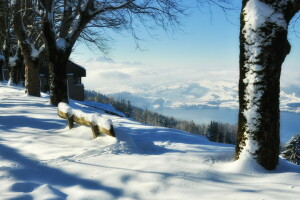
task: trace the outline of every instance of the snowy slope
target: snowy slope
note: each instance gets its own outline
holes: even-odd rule
[[[228,145],[223,145],[209,142],[206,138],[171,129],[148,126],[137,123],[129,119],[105,115],[113,121],[117,138],[102,136],[93,141],[91,131],[88,127],[78,126],[69,131],[65,126],[66,122],[58,117],[56,109],[48,104],[48,97],[38,98],[25,96],[23,89],[4,86],[0,86],[0,199],[31,200],[60,199],[79,200],[89,199],[96,200],[111,200],[115,199],[126,200],[146,200],[219,199],[251,200],[256,199],[295,199],[299,199],[300,191],[300,167],[293,165],[281,160],[277,171],[267,172],[250,162],[232,162],[235,147]]]

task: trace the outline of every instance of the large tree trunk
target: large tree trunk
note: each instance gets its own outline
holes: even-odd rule
[[[50,103],[55,106],[56,106],[61,102],[69,103],[68,97],[67,80],[67,73],[66,75],[67,67],[67,63],[71,52],[71,48],[58,48],[55,34],[53,24],[47,18],[43,20],[43,37],[47,51],[47,55],[49,59],[49,73],[50,95]],[[47,5],[49,8],[53,4],[49,1]],[[63,39],[62,43],[65,44]]]
[[[39,69],[37,66],[36,68],[31,66],[30,68],[28,65],[25,65],[25,82],[26,92],[28,95],[35,96],[39,97],[40,95],[40,84]]]
[[[50,100],[51,104],[56,106],[61,102],[69,103],[68,102],[67,81],[66,71],[68,58],[67,60],[62,56],[57,56],[51,59],[50,57],[49,65],[49,69],[50,89]]]
[[[239,117],[238,133],[236,149],[236,159],[247,158],[252,159],[266,169],[271,170],[276,168],[278,161],[280,138],[279,130],[280,126],[279,122],[280,116],[279,104],[280,82],[281,66],[290,50],[290,46],[287,37],[287,27],[290,20],[291,2],[288,2],[285,6],[280,5],[280,1],[276,1],[260,0],[243,0],[241,18],[240,41],[240,69],[239,92],[239,100],[240,104]]]
[[[30,42],[30,38],[23,22],[23,18],[21,10],[21,5],[22,1],[20,0],[16,0],[12,6],[13,6],[13,21],[15,33],[19,42],[20,47],[22,55],[24,59],[25,67],[25,82],[26,92],[28,95],[35,96],[40,96],[40,90],[39,63],[39,59],[40,59],[36,54],[35,56],[35,51],[37,51],[34,47],[33,43]]]

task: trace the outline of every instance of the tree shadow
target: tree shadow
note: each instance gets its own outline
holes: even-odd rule
[[[102,171],[106,169],[111,170],[118,170],[140,174],[149,174],[161,176],[161,180],[165,180],[173,178],[177,178],[183,180],[191,181],[194,182],[198,182],[201,178],[201,180],[210,181],[218,183],[230,184],[231,182],[227,180],[219,173],[215,171],[213,171],[205,170],[202,175],[190,173],[176,173],[168,172],[154,171],[148,170],[134,169],[119,167],[108,166],[97,164],[86,163],[82,161],[68,160],[70,162],[76,163],[78,164],[96,167],[103,168],[99,171]],[[128,181],[131,177],[127,174],[128,175],[124,175],[121,177],[121,181],[124,182]]]
[[[140,145],[143,150],[143,146],[147,143],[151,144],[158,143],[179,143],[189,145],[201,145],[201,150],[207,146],[207,151],[211,151],[210,145],[214,144],[208,140],[205,136],[197,135],[186,132],[180,130],[161,127],[156,127],[148,125],[144,125],[138,124],[134,122],[129,122],[133,126],[128,126],[127,120],[126,122],[114,122],[114,127],[116,135],[118,140],[122,141],[128,139],[123,136],[125,132],[135,144]],[[224,147],[227,148],[227,147],[231,149],[233,145],[225,144],[219,144],[218,142],[218,147],[221,147],[219,151],[224,151]]]
[[[189,152],[198,152],[198,150],[202,152],[206,151],[206,152],[210,153],[212,149],[211,145],[215,144],[208,140],[205,136],[193,134],[186,132],[181,130],[154,126],[142,124],[136,122],[131,120],[120,121],[117,119],[113,120],[115,134],[119,142],[123,142],[127,143],[127,146],[135,148],[136,146],[139,151],[133,151],[133,153],[152,155],[158,155],[166,153],[176,152],[185,154],[186,150],[172,149],[172,144],[179,143],[177,144],[192,145],[195,147],[194,150],[189,149]],[[227,144],[222,144],[218,143],[218,148],[213,151],[217,151],[224,152],[225,149],[227,153],[231,153],[233,145]],[[197,149],[197,146],[201,146],[202,147]]]
[[[66,125],[65,121],[60,119],[48,119],[32,118],[22,115],[14,115],[12,116],[0,116],[0,130],[2,129],[6,131],[11,131],[14,129],[25,127],[29,127],[33,129],[43,129],[47,130],[52,129],[61,129],[65,127]]]
[[[168,140],[157,140],[153,137],[152,137],[154,133],[150,130],[145,129],[141,130],[140,129],[134,130],[133,128],[125,127],[121,127],[123,128],[117,127],[119,128],[114,128],[114,129],[118,143],[114,144],[112,148],[114,148],[117,150],[120,148],[120,153],[133,154],[157,155],[160,155],[165,153],[176,152],[182,152],[182,151],[169,148],[168,147]],[[119,151],[114,151],[114,153],[118,153]]]
[[[282,158],[279,158],[279,163],[276,169],[270,172],[275,173],[296,173],[300,174],[300,166],[290,162]]]
[[[70,174],[66,172],[59,169],[49,167],[42,164],[23,155],[17,150],[2,144],[0,144],[0,155],[1,159],[5,159],[15,163],[18,166],[14,168],[5,168],[4,170],[8,173],[13,177],[19,181],[37,183],[42,185],[46,184],[67,187],[79,185],[83,188],[93,190],[101,190],[106,192],[116,198],[122,196],[123,190],[118,188],[102,185],[100,181],[95,181],[82,178],[75,176],[77,175]]]
[[[41,103],[34,103],[34,104],[31,102],[26,103],[24,102],[20,102],[21,101],[18,99],[16,99],[15,102],[19,102],[19,103],[11,103],[5,102],[7,103],[1,103],[1,107],[4,108],[12,108],[13,106],[24,107],[35,107],[40,109],[41,108],[47,108],[45,107],[49,108],[49,105]],[[12,100],[11,98],[10,100]]]

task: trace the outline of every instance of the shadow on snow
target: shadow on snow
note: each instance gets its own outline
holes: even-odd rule
[[[93,190],[100,190],[104,191],[108,193],[116,198],[122,196],[123,190],[114,187],[102,185],[99,181],[95,181],[82,178],[76,176],[68,173],[59,169],[49,167],[42,164],[23,155],[15,149],[2,144],[0,144],[0,155],[1,159],[8,160],[18,165],[13,168],[1,168],[0,166],[0,171],[4,170],[9,173],[9,175],[15,178],[19,181],[22,181],[32,183],[31,186],[26,189],[23,188],[24,185],[14,185],[12,189],[14,191],[22,192],[30,191],[38,185],[35,184],[43,185],[47,184],[55,186],[62,186],[67,187],[79,185],[83,188]],[[27,195],[26,200],[31,198]],[[51,189],[55,191],[55,188]]]
[[[65,127],[66,125],[65,121],[58,119],[49,119],[31,118],[26,116],[20,115],[15,115],[11,116],[0,116],[0,130],[11,131],[14,129],[22,128],[26,127],[34,129],[42,129],[46,130],[53,129],[61,129]]]

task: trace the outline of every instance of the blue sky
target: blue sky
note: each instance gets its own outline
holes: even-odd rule
[[[127,84],[131,88],[155,82],[163,84],[162,80],[167,81],[199,81],[202,79],[209,79],[237,81],[238,77],[238,71],[239,43],[238,39],[239,33],[239,10],[240,5],[236,5],[236,10],[228,11],[226,15],[220,8],[212,7],[211,14],[208,7],[190,10],[190,15],[182,19],[182,29],[174,33],[170,32],[166,34],[163,30],[155,30],[152,33],[158,36],[155,38],[150,37],[145,30],[138,30],[139,36],[143,39],[140,43],[142,50],[136,48],[133,38],[127,33],[120,35],[111,33],[114,40],[111,44],[112,49],[107,59],[99,51],[92,51],[83,45],[78,45],[71,57],[75,61],[84,66],[87,70],[88,79],[84,80],[87,89],[101,89],[98,85],[109,84],[114,84],[114,87],[119,86],[124,86],[124,90],[130,89],[123,84]],[[283,67],[283,83],[298,84],[299,70],[297,67],[300,53],[300,38],[297,38],[296,34],[292,33],[288,35],[293,47]],[[109,76],[109,81],[103,81]]]

